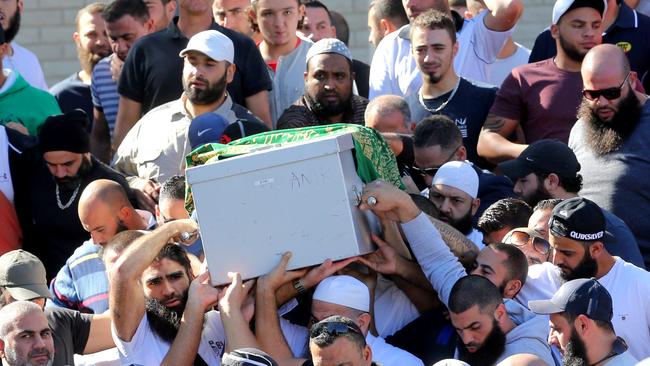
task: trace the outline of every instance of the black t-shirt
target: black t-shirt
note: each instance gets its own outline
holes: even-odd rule
[[[370,66],[358,60],[353,59],[353,70],[355,74],[355,80],[357,88],[358,94],[359,95],[365,98],[369,98],[369,82]]]
[[[45,314],[49,325],[53,332],[53,337],[55,352],[53,366],[74,365],[74,354],[82,354],[86,346],[89,336],[91,323],[93,315],[83,314],[77,311],[67,309],[58,307],[46,307]]]
[[[84,84],[78,77],[77,73],[74,74],[56,84],[50,89],[50,93],[55,97],[63,113],[67,113],[76,109],[82,109],[87,115],[90,122],[93,122],[93,108],[90,85]],[[88,127],[89,132],[91,128],[91,124],[90,123]]]
[[[168,28],[141,38],[134,45],[129,52],[121,73],[118,89],[120,95],[142,104],[142,114],[158,106],[179,98],[183,90],[182,83],[183,59],[178,56],[181,50],[185,48],[189,40],[181,34],[177,26],[178,16],[170,24]],[[230,30],[213,23],[211,29],[219,31],[232,40],[235,51],[234,62],[237,68],[233,80],[228,86],[228,91],[235,103],[245,105],[245,98],[266,90],[271,90],[272,83],[267,71],[266,66],[254,42],[249,38],[235,31]]]
[[[473,162],[482,168],[490,169],[494,166],[478,155],[477,146],[479,135],[486,118],[495,98],[498,88],[461,78],[456,93],[452,91],[433,99],[423,99],[428,110],[420,103],[419,94],[413,94],[407,97],[413,120],[417,122],[432,115],[434,111],[448,101],[446,105],[434,114],[446,115],[459,126],[463,139],[463,143],[467,151],[467,159]]]

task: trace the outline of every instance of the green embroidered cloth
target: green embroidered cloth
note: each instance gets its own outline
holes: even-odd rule
[[[284,146],[294,143],[307,141],[313,139],[352,133],[357,172],[361,180],[366,183],[379,179],[393,184],[404,189],[393,152],[378,131],[363,126],[350,124],[332,124],[332,125],[308,127],[266,132],[236,140],[226,145],[215,143],[202,145],[187,155],[186,162],[187,168],[213,163],[221,159],[248,153],[261,147],[271,145]],[[194,207],[191,191],[188,185],[186,192],[186,209],[191,213]]]

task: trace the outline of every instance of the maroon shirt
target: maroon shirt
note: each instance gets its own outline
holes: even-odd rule
[[[495,101],[489,113],[500,117],[518,120],[524,132],[525,142],[529,144],[542,139],[557,139],[567,144],[571,129],[576,121],[577,112],[582,96],[583,83],[580,72],[571,72],[559,69],[551,59],[516,67],[504,81],[496,96]]]

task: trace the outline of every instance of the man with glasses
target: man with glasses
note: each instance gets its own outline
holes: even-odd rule
[[[603,14],[607,8],[605,0],[557,0],[553,9],[551,32],[557,46],[557,56],[548,59],[514,68],[502,84],[479,137],[478,148],[479,155],[494,163],[516,158],[530,143],[543,139],[557,139],[566,143],[575,120],[575,112],[580,102],[580,90],[582,86],[580,67],[587,52],[602,41],[602,26]]]
[[[468,155],[467,150],[463,143],[462,133],[456,124],[450,119],[443,115],[433,115],[421,121],[416,128],[413,138],[414,163],[411,169],[411,175],[420,174],[427,186],[418,188],[423,189],[430,187],[438,169],[444,164],[451,161],[467,161]],[[482,170],[471,163],[471,166],[478,176],[478,192],[476,198],[480,199],[480,204],[474,214],[472,222],[475,226],[478,218],[490,205],[501,199],[509,197],[515,197],[510,180],[504,177],[495,175],[489,172]]]
[[[529,265],[540,264],[549,261],[551,252],[550,249],[550,243],[545,239],[540,236],[533,230],[526,227],[512,229],[504,238],[502,243],[514,245],[525,254]]]
[[[373,366],[377,365],[372,360],[372,351],[366,342],[365,338],[359,327],[351,319],[341,316],[330,316],[315,324],[311,329],[309,345],[312,361],[308,361],[304,363],[305,366],[309,365],[320,366],[330,365]]]
[[[458,52],[459,44],[456,39],[456,30],[454,22],[450,16],[436,10],[429,10],[416,18],[410,26],[411,52],[413,57],[422,76],[423,84],[419,91],[406,97],[412,114],[412,119],[417,122],[431,115],[443,114],[453,120],[460,130],[463,138],[463,144],[467,150],[467,158],[484,169],[492,167],[486,161],[478,156],[476,149],[481,128],[493,103],[497,89],[486,85],[480,84],[457,75],[454,68],[454,58]]]
[[[535,205],[545,199],[565,199],[577,197],[582,187],[583,175],[578,173],[582,167],[573,151],[565,144],[556,140],[540,140],[528,146],[518,158],[499,165],[500,170],[515,183],[514,192],[531,205]],[[645,267],[636,239],[626,224],[616,216],[607,210],[603,210],[607,224],[606,234],[603,241],[610,254],[618,256],[642,268]],[[601,170],[597,173],[595,171],[589,174],[601,175]],[[600,185],[597,189],[604,189]]]
[[[595,48],[587,54],[583,63],[582,74],[584,85],[584,97],[579,110],[579,119],[571,133],[569,145],[574,151],[581,168],[580,173],[584,180],[581,195],[590,199],[620,218],[627,224],[636,239],[645,263],[646,269],[650,263],[650,234],[647,230],[649,223],[646,209],[650,203],[650,197],[646,193],[649,184],[648,173],[650,166],[650,152],[647,147],[647,142],[650,137],[650,103],[647,103],[648,96],[633,89],[633,85],[637,82],[637,74],[630,71],[630,66],[624,53],[614,45],[602,45]]]

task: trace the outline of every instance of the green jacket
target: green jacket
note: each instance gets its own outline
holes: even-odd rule
[[[0,125],[4,125],[10,122],[16,122],[25,126],[31,135],[37,135],[38,129],[43,123],[48,116],[62,113],[56,99],[49,93],[29,85],[20,74],[16,73],[16,78],[12,86],[4,92],[0,94]]]

